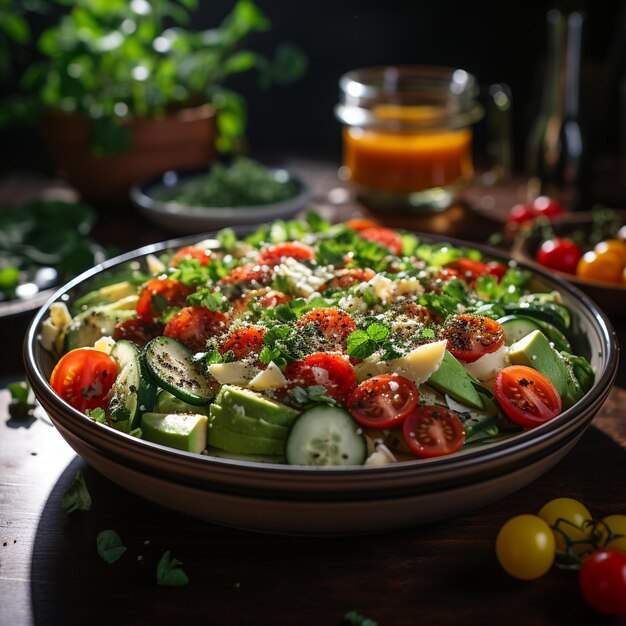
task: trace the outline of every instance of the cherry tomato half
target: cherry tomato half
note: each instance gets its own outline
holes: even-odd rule
[[[83,413],[88,409],[101,408],[107,408],[107,395],[115,381],[118,369],[116,361],[109,355],[99,350],[84,347],[72,350],[64,355],[55,366],[50,377],[50,385],[57,394],[70,405]]]
[[[510,519],[501,527],[496,538],[496,555],[500,564],[507,573],[516,578],[523,580],[534,580],[546,574],[553,565],[555,558],[555,542],[552,530],[546,521],[535,515],[523,514]]]
[[[218,350],[223,354],[229,351],[233,351],[236,360],[241,360],[252,354],[259,355],[263,347],[263,337],[267,329],[259,326],[251,326],[249,327],[242,327],[231,331]]]
[[[187,296],[193,291],[181,282],[172,278],[162,277],[149,280],[143,288],[137,303],[137,312],[140,318],[147,322],[151,323],[164,312],[167,307],[180,306],[184,304]]]
[[[249,310],[249,305],[252,301],[264,309],[271,309],[281,304],[284,304],[293,299],[293,296],[287,294],[267,287],[262,288],[250,291],[234,302],[233,307],[233,317],[238,317]]]
[[[452,454],[462,448],[465,441],[465,434],[464,427],[459,417],[446,408],[435,405],[425,405],[415,409],[411,414],[407,416],[403,424],[403,433],[405,441],[413,453],[420,458],[428,458]]]
[[[175,267],[179,264],[181,260],[189,260],[196,259],[202,267],[206,265],[211,261],[211,250],[200,248],[196,246],[190,245],[182,248],[173,256],[169,263],[170,267]]]
[[[371,228],[367,228],[359,232],[360,238],[375,242],[380,246],[387,249],[393,254],[400,255],[402,251],[402,239],[399,233],[392,229],[383,227],[375,227]]]
[[[347,337],[358,328],[352,317],[347,313],[335,307],[319,307],[311,310],[299,318],[296,325],[298,329],[302,329],[309,324],[313,324],[321,335],[332,344],[332,348],[338,350],[345,351]]]
[[[361,217],[359,218],[354,218],[348,219],[345,223],[345,225],[353,230],[358,231],[362,231],[368,229],[377,228],[381,225],[376,221],[369,218]]]
[[[506,414],[512,421],[524,427],[531,428],[547,422],[557,416],[561,411],[562,405],[561,398],[550,380],[538,371],[526,366],[514,365],[503,368],[497,375],[494,384],[494,392],[498,401]]]
[[[538,514],[553,529],[557,551],[566,551],[568,546],[567,538],[574,542],[581,542],[574,545],[572,550],[579,555],[588,550],[591,546],[593,528],[591,514],[585,505],[576,499],[565,497],[560,497],[547,502],[540,510]]]
[[[384,375],[378,375],[364,381],[352,392],[347,404],[348,411],[352,414],[355,420],[365,427],[378,428],[391,428],[399,425],[416,409],[419,398],[419,391],[412,381],[402,376]]]
[[[335,272],[335,277],[324,285],[324,289],[346,289],[355,284],[369,281],[376,275],[374,271],[368,268],[352,268],[348,269],[341,269]]]
[[[165,327],[163,335],[175,338],[193,350],[199,352],[206,350],[207,338],[222,333],[226,330],[229,320],[228,316],[218,311],[214,312],[205,307],[195,305],[182,308],[172,317]]]
[[[284,258],[292,258],[298,260],[311,260],[315,258],[315,251],[309,246],[299,242],[286,242],[272,245],[260,252],[258,259],[259,264],[271,266],[278,265]]]
[[[591,554],[584,560],[579,573],[579,584],[582,595],[591,606],[599,612],[607,615],[618,616],[626,614],[626,553],[613,549],[602,549]]]
[[[483,355],[497,351],[504,343],[505,339],[503,327],[496,321],[488,317],[470,314],[461,314],[450,317],[445,323],[442,332],[442,338],[447,339],[447,347],[451,354],[461,361],[468,363],[476,362]]]
[[[344,405],[356,386],[356,376],[353,367],[347,359],[338,354],[326,353],[321,352],[310,355],[301,360],[289,364],[285,369],[284,374],[289,383],[285,392],[297,386],[303,387],[318,386],[323,386],[329,396]]]
[[[266,265],[262,265],[251,263],[247,263],[235,267],[224,277],[219,280],[217,284],[220,285],[232,283],[256,283],[260,285],[268,285],[271,281],[274,273],[273,269]]]
[[[582,254],[581,248],[576,243],[569,239],[556,237],[542,241],[536,253],[536,260],[543,266],[563,272],[572,274],[576,273],[576,269]]]

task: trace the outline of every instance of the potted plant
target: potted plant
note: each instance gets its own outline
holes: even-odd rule
[[[25,95],[20,99],[12,98],[12,111],[37,116],[56,164],[84,199],[98,205],[126,202],[128,189],[132,183],[170,169],[183,169],[205,165],[219,153],[241,149],[245,132],[246,104],[241,95],[224,86],[227,77],[255,69],[262,85],[290,82],[303,74],[307,59],[297,47],[285,43],[278,47],[271,60],[243,47],[249,35],[270,29],[270,21],[251,0],[239,0],[218,27],[200,31],[186,27],[198,0],[78,0],[59,20],[40,35],[38,42],[41,59],[26,69],[20,85]],[[64,0],[55,0],[61,5],[68,5]]]

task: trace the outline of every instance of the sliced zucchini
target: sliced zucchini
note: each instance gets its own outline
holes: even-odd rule
[[[145,348],[145,360],[148,370],[159,386],[165,389],[184,402],[196,406],[207,404],[215,395],[215,391],[208,377],[203,371],[201,366],[193,360],[193,352],[186,346],[177,340],[170,337],[158,336],[150,341]]]
[[[348,412],[340,408],[319,405],[304,412],[295,420],[288,436],[285,449],[287,463],[294,465],[321,466],[341,466],[362,465],[367,457],[367,445],[365,437],[359,425]]]
[[[112,389],[113,393],[107,409],[107,417],[121,430],[128,432],[140,426],[143,412],[152,410],[156,394],[156,387],[151,379],[147,376],[140,358],[140,352],[134,344],[126,339],[116,342],[111,351],[111,355],[118,363],[118,374]]]

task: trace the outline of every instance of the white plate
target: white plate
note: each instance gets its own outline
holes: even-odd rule
[[[169,231],[180,234],[200,233],[229,226],[256,225],[279,219],[287,219],[294,216],[305,207],[311,196],[310,188],[306,183],[286,170],[278,168],[269,168],[277,175],[286,176],[297,184],[300,193],[294,197],[280,202],[262,205],[238,207],[224,207],[188,206],[172,201],[164,201],[156,199],[162,190],[172,191],[181,188],[192,180],[202,175],[206,175],[207,170],[188,172],[167,171],[157,179],[134,185],[130,191],[130,197],[137,209],[150,220]]]

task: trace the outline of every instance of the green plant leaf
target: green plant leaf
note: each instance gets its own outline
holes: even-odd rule
[[[91,508],[92,501],[83,476],[82,472],[78,470],[70,486],[61,498],[61,506],[67,513],[71,513],[77,510],[84,511],[89,511]]]
[[[179,567],[182,563],[181,561],[171,556],[168,549],[162,556],[157,566],[157,570],[156,574],[157,584],[161,586],[184,586],[188,584],[189,580],[185,572]]]
[[[113,530],[108,529],[99,532],[97,536],[97,550],[100,557],[109,564],[113,564],[120,559],[127,549],[122,543],[121,539],[117,532]]]

